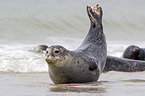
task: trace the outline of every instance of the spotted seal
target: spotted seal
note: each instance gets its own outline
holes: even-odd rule
[[[84,40],[80,46],[80,47],[75,50],[71,51],[68,50],[62,46],[58,45],[54,45],[47,48],[46,51],[45,61],[48,63],[49,69],[49,74],[51,79],[55,84],[70,83],[81,83],[97,81],[100,75],[104,68],[106,60],[107,52],[107,47],[106,40],[105,36],[103,32],[102,17],[102,9],[98,4],[93,8],[92,8],[89,6],[87,6],[87,11],[89,18],[91,22],[91,26],[90,27],[89,32]]]
[[[145,49],[144,48],[140,48],[140,47],[133,45],[129,45],[131,46],[128,46],[124,52],[123,57],[124,58],[132,59],[137,60],[145,60]]]

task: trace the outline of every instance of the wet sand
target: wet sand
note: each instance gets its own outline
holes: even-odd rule
[[[98,82],[87,83],[79,84],[53,84],[53,83],[50,79],[47,73],[29,73],[21,74],[23,73],[18,74],[14,73],[1,73],[0,76],[0,96],[138,96],[144,96],[145,94],[145,81],[144,76],[145,78],[145,72],[133,72],[129,73],[125,72],[109,72],[107,73],[102,73],[101,77],[100,77]]]

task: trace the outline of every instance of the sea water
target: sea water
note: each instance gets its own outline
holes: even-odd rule
[[[98,3],[102,6],[103,10],[103,26],[106,37],[108,48],[108,55],[119,57],[121,57],[125,49],[130,45],[136,45],[144,48],[145,44],[145,31],[145,11],[144,13],[145,5],[145,0],[80,0],[0,0],[0,65],[0,96],[50,96],[54,95],[62,96],[66,95],[79,96],[79,95],[86,96],[92,95],[97,96],[137,96],[135,95],[144,96],[145,94],[145,86],[144,82],[145,72],[112,72],[102,73],[100,77],[98,82],[86,84],[77,84],[55,85],[49,77],[48,72],[48,68],[47,64],[44,60],[45,53],[34,52],[34,47],[43,44],[50,46],[53,45],[61,45],[70,50],[73,50],[80,46],[81,43],[87,34],[89,29],[90,23],[86,10],[86,5],[94,6]]]

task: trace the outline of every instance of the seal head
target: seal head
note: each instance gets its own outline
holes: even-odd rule
[[[45,50],[49,47],[46,45],[39,45],[35,47],[34,50],[34,51],[39,52],[47,51]]]
[[[64,47],[57,45],[56,46],[52,46],[47,48],[46,50],[46,54],[45,61],[49,64],[53,66],[59,67],[63,65],[63,60],[67,59],[66,58],[67,52],[68,52]]]
[[[123,58],[131,59],[138,60],[145,60],[145,49],[139,47],[134,45],[130,45],[132,46],[127,47],[125,51],[124,50]]]

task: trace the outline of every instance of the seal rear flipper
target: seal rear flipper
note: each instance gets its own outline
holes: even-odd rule
[[[103,24],[101,23],[102,21],[102,12],[103,14],[102,9],[99,5],[98,3],[96,6],[97,7],[92,8],[89,6],[87,6],[87,12],[90,19],[92,25],[93,24],[95,26],[99,24]]]

